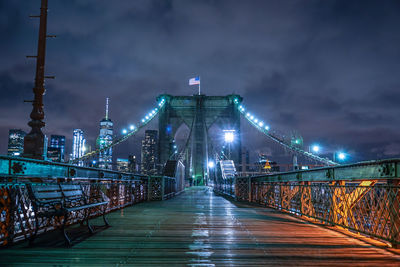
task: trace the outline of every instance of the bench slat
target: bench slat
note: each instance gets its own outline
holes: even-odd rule
[[[62,195],[61,191],[55,191],[51,192],[36,192],[34,193],[35,197],[36,198],[40,200],[55,199],[62,199]]]
[[[80,190],[82,189],[80,185],[72,184],[62,184],[60,185],[63,191],[66,190]]]
[[[63,193],[65,196],[70,198],[71,197],[77,196],[77,197],[79,196],[80,198],[83,194],[82,190],[77,190],[73,191],[63,191]]]
[[[32,185],[32,189],[36,192],[49,191],[59,191],[60,189],[61,188],[57,185]]]

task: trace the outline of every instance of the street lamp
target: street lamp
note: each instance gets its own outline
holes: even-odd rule
[[[234,132],[236,131],[234,130],[224,130],[224,139],[227,144],[228,142],[228,158],[231,159],[230,151],[231,149],[231,143],[233,143],[235,138]]]
[[[341,160],[345,160],[346,158],[346,154],[342,152],[338,153],[338,159]]]
[[[334,152],[334,156],[333,154],[334,161],[338,160],[339,161],[345,161],[348,156],[346,153],[342,152]]]
[[[208,163],[208,167],[212,169],[212,167],[213,169],[215,165],[213,161],[209,161]]]
[[[233,131],[229,130],[230,131],[226,130],[224,136],[224,138],[225,142],[230,143],[232,143],[234,140],[234,135]]]
[[[319,145],[312,145],[311,149],[312,151],[312,152],[316,153],[320,152],[321,149]]]

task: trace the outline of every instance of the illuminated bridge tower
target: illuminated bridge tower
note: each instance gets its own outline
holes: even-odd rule
[[[240,122],[240,114],[238,110],[235,106],[235,100],[239,103],[243,100],[239,95],[217,96],[196,95],[190,96],[182,96],[160,95],[157,100],[164,98],[166,103],[159,112],[159,161],[161,165],[165,164],[173,152],[170,145],[177,131],[182,124],[186,124],[191,131],[191,138],[189,147],[190,151],[189,168],[190,172],[189,175],[194,178],[194,184],[203,185],[208,174],[208,159],[211,154],[209,150],[210,143],[208,131],[212,125],[216,125],[221,131],[227,129],[235,131],[236,140],[231,150],[231,158],[237,164],[241,164],[241,145]]]
[[[97,146],[101,149],[111,144],[113,140],[113,123],[109,117],[108,115],[109,107],[109,98],[107,98],[106,101],[106,109],[105,118],[103,118],[100,122],[100,133],[97,140]],[[112,169],[112,148],[110,148],[106,150],[99,153],[99,158],[98,167],[104,169]]]

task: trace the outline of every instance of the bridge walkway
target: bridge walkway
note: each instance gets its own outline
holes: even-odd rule
[[[80,266],[84,265],[103,266],[142,266],[151,265],[160,266],[164,265],[177,266],[233,266],[237,265],[248,266],[288,266],[292,265],[319,266],[329,265],[380,266],[400,266],[400,257],[384,249],[378,248],[335,231],[311,224],[274,210],[234,203],[216,195],[206,187],[195,187],[188,189],[182,194],[168,201],[143,203],[114,212],[108,215],[111,227],[107,228],[99,228],[95,235],[77,234],[78,239],[72,248],[65,248],[58,232],[46,234],[38,239],[34,247],[28,247],[26,242],[0,250],[0,266],[7,266]],[[80,228],[70,229],[79,233]]]

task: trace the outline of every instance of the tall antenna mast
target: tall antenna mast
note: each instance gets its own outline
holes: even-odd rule
[[[44,135],[41,129],[45,126],[45,122],[43,122],[44,117],[43,102],[43,96],[45,92],[44,83],[45,75],[45,60],[46,38],[55,36],[47,36],[47,18],[48,0],[41,0],[40,16],[30,16],[40,18],[37,55],[35,56],[27,56],[30,57],[36,58],[36,66],[35,87],[33,88],[34,100],[25,102],[32,102],[33,108],[30,115],[31,121],[27,124],[31,127],[31,131],[24,137],[24,151],[23,156],[26,157],[39,159],[43,159],[44,155]]]
[[[109,98],[106,98],[106,110],[105,119],[108,120],[109,106]]]

